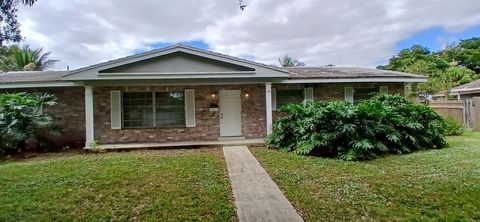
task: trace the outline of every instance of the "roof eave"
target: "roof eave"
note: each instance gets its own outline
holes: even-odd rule
[[[384,77],[364,78],[360,78],[356,77],[358,78],[306,78],[288,79],[282,80],[281,83],[373,83],[377,82],[388,83],[420,83],[427,82],[427,78],[392,78]]]

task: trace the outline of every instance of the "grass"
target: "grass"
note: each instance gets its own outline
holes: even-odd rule
[[[307,221],[476,221],[480,220],[480,133],[469,133],[464,136],[449,138],[449,148],[418,152],[406,155],[390,156],[367,162],[350,162],[314,157],[309,157],[260,148],[252,148],[253,152],[267,171],[281,188],[287,197]]]
[[[221,150],[217,149],[201,149],[199,150],[161,151],[142,151],[123,153],[89,154],[50,158],[35,158],[31,160],[0,163],[0,221],[124,221],[128,220],[141,221],[234,221],[234,210],[231,199],[231,191]]]

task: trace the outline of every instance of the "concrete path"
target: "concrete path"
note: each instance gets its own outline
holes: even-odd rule
[[[275,221],[279,222],[284,221],[294,222],[299,221],[303,221],[295,209],[283,194],[275,183],[269,176],[246,146],[226,146],[222,148],[227,163],[228,171],[232,186],[237,214],[240,222],[267,221]]]

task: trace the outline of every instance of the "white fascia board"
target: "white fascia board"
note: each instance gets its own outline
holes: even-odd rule
[[[289,79],[280,81],[279,83],[291,84],[298,83],[374,83],[378,82],[385,83],[418,83],[427,82],[427,79],[413,78],[336,78],[334,79]]]
[[[211,75],[219,75],[217,76],[226,75],[240,75],[238,74],[245,75],[252,75],[256,73],[255,71],[227,71],[223,72],[169,72],[161,73],[151,72],[145,73],[147,72],[135,73],[100,73],[97,75],[102,77],[115,76],[129,76],[133,77],[144,76],[149,76],[149,77],[158,75],[159,76],[176,76],[177,78],[181,78],[185,76],[193,75],[197,76],[206,75],[206,76]]]
[[[69,87],[80,86],[79,84],[72,82],[19,82],[17,83],[0,83],[0,89],[4,89],[23,88],[36,88],[55,87]]]
[[[471,91],[479,91],[480,89],[478,86],[477,88],[473,88],[461,89],[451,90],[451,92],[467,93],[469,93]]]

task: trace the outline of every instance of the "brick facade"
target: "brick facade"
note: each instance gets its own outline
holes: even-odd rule
[[[85,110],[84,87],[53,87],[51,88],[45,88],[15,89],[2,92],[17,92],[40,93],[47,93],[55,95],[57,99],[57,104],[54,106],[45,106],[43,109],[44,113],[49,114],[53,119],[53,124],[60,127],[62,131],[62,136],[58,137],[50,136],[49,137],[56,146],[60,147],[67,146],[80,148],[84,146],[85,140]]]
[[[95,138],[99,143],[144,143],[153,142],[157,143],[175,141],[200,141],[217,140],[220,134],[219,111],[210,111],[210,107],[218,106],[218,100],[219,90],[241,90],[242,116],[242,133],[245,138],[261,138],[266,136],[265,97],[265,87],[262,83],[257,85],[228,85],[196,86],[150,86],[94,87],[94,116]],[[185,127],[173,128],[122,129],[118,130],[111,129],[110,120],[110,90],[119,90],[123,92],[158,91],[183,90],[186,89],[195,89],[195,103],[196,127],[190,128]],[[45,107],[43,111],[54,117],[54,123],[62,128],[64,135],[60,138],[52,138],[58,146],[68,145],[72,147],[84,146],[85,137],[85,103],[83,87],[66,87],[64,88],[22,89],[8,90],[10,92],[21,91],[50,93],[56,95],[58,104],[53,107]],[[403,94],[404,86],[400,83],[382,83],[378,84],[308,84],[314,88],[314,100],[344,100],[344,87],[348,86],[357,87],[388,86],[389,92]],[[278,89],[303,89],[304,84],[291,84],[287,85],[273,85],[272,87]],[[278,116],[278,112],[273,111],[274,119]],[[212,98],[212,94],[217,95]]]
[[[220,134],[219,115],[219,111],[210,111],[210,106],[218,105],[218,98],[219,90],[241,90],[242,116],[242,133],[245,138],[260,138],[266,136],[265,101],[265,90],[264,85],[241,85],[219,86],[145,86],[123,87],[94,87],[95,131],[95,139],[100,143],[144,143],[153,142],[158,143],[176,141],[200,141],[217,140]],[[119,90],[123,92],[158,91],[185,90],[186,89],[195,89],[195,101],[196,127],[160,128],[126,129],[115,130],[111,128],[110,121],[110,90]],[[212,94],[217,95],[212,99]]]

